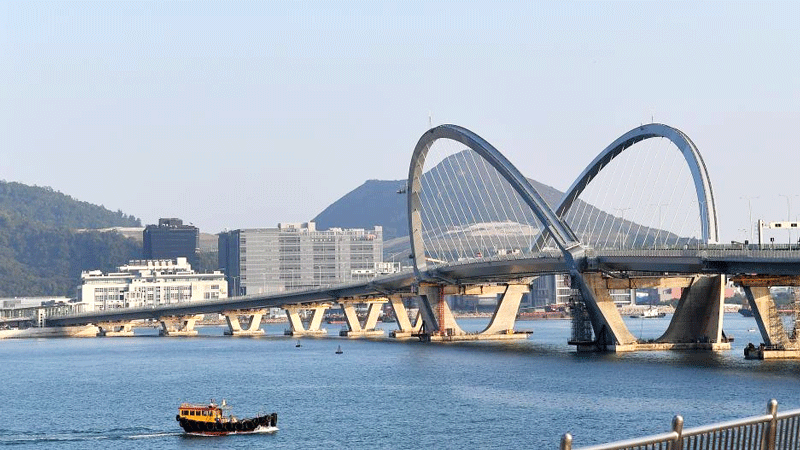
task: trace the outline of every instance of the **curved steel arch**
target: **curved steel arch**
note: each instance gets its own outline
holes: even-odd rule
[[[561,220],[577,198],[600,171],[616,157],[635,143],[651,138],[660,137],[666,138],[673,142],[683,155],[689,166],[693,179],[698,200],[701,223],[701,232],[703,241],[707,243],[718,242],[718,233],[717,216],[711,183],[704,161],[694,143],[681,131],[667,125],[654,123],[638,127],[624,134],[603,150],[587,167],[566,192],[555,213]]]
[[[531,209],[538,219],[547,229],[567,258],[571,261],[569,249],[580,245],[573,232],[561,221],[524,176],[493,146],[476,134],[462,127],[446,124],[428,130],[419,140],[412,155],[408,179],[408,216],[411,247],[415,273],[420,280],[427,264],[424,252],[422,233],[421,204],[420,199],[421,181],[425,160],[430,149],[434,142],[440,139],[450,139],[461,143],[477,153],[503,176]]]

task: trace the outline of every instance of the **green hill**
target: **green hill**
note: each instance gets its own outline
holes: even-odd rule
[[[74,199],[49,187],[28,186],[20,183],[0,181],[0,211],[8,211],[22,218],[34,221],[51,227],[81,229],[85,228],[94,229],[113,227],[136,227],[141,226],[141,221],[135,217],[126,215],[119,211],[113,212],[103,207]]]
[[[120,211],[112,212],[103,207],[80,201],[52,189],[0,181],[0,297],[42,296],[59,295],[74,297],[81,271],[96,269],[107,271],[130,260],[141,257],[141,244],[118,233],[93,231],[97,228],[142,226],[139,219],[124,214]]]

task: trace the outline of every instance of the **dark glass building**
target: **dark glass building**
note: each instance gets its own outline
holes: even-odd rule
[[[160,218],[158,225],[147,225],[143,232],[143,257],[148,260],[159,259],[174,259],[178,257],[186,257],[188,261],[196,271],[199,266],[199,229],[191,225],[183,225],[182,220],[175,218]]]

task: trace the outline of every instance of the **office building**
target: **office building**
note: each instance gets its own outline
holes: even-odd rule
[[[315,222],[302,223],[281,223],[275,228],[241,229],[218,234],[219,264],[227,276],[229,292],[241,295],[282,292],[292,290],[335,285],[343,283],[367,280],[379,275],[399,270],[398,265],[382,262],[383,248],[382,227],[378,226],[371,230],[333,228],[323,231],[316,230]]]
[[[160,218],[158,225],[147,225],[143,232],[143,259],[150,260],[175,259],[181,257],[186,258],[192,267],[199,267],[199,229],[191,225],[184,225],[181,219],[173,218]]]

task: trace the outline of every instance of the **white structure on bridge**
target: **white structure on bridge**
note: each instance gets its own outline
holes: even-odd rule
[[[87,305],[85,310],[106,310],[118,308],[135,308],[159,306],[186,302],[227,298],[227,287],[223,273],[217,271],[205,274],[195,273],[185,257],[180,257],[175,260],[134,260],[118,268],[118,272],[103,274],[100,270],[84,271],[81,275],[81,285],[78,289],[79,300]]]

